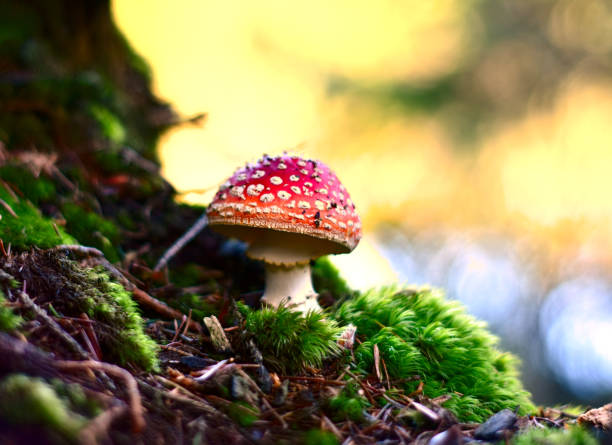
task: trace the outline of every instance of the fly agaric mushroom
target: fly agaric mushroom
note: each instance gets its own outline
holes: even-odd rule
[[[349,194],[333,172],[323,163],[285,154],[277,157],[264,156],[254,164],[249,164],[238,170],[220,188],[207,210],[209,223],[217,232],[249,243],[248,256],[265,262],[266,284],[262,302],[275,307],[282,303],[292,306],[301,311],[320,310],[310,276],[310,260],[329,254],[348,253],[355,248],[361,237],[361,223]]]

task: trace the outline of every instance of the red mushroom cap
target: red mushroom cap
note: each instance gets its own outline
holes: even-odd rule
[[[302,159],[298,157],[285,154],[277,157],[265,156],[253,164],[249,164],[235,172],[232,177],[221,186],[207,210],[209,223],[214,226],[225,226],[225,233],[251,242],[262,234],[250,233],[246,228],[270,229],[276,231],[309,236],[334,243],[326,253],[347,253],[354,249],[361,237],[361,223],[349,194],[333,172],[320,161]]]

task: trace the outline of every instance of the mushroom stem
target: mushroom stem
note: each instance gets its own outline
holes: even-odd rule
[[[272,264],[265,262],[266,280],[266,285],[264,294],[261,301],[273,307],[277,307],[282,303],[292,306],[297,310],[304,312],[312,310],[321,310],[317,300],[317,293],[313,290],[309,263],[286,266]]]

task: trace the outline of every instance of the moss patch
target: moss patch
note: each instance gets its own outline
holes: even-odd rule
[[[571,427],[567,429],[531,428],[524,432],[515,436],[511,443],[517,445],[597,445],[598,441],[585,430],[579,427]]]
[[[53,387],[42,379],[30,377],[20,374],[13,374],[0,381],[0,417],[10,424],[43,428],[49,432],[55,433],[65,440],[75,441],[78,431],[85,425],[85,419],[71,410],[65,400],[58,396]]]
[[[76,288],[80,288],[81,297],[78,303],[90,317],[100,321],[113,328],[110,334],[102,338],[111,347],[107,349],[116,361],[123,365],[130,363],[136,364],[146,370],[158,369],[157,354],[157,344],[144,333],[143,322],[136,305],[129,293],[120,284],[113,282],[102,268],[82,269],[71,263],[73,279],[79,277],[80,283],[72,283]]]
[[[322,257],[317,259],[312,266],[312,275],[313,285],[316,291],[319,293],[329,292],[336,301],[347,297],[354,293],[349,287],[345,280],[341,276],[338,270],[329,259],[328,257]]]
[[[409,392],[416,390],[420,382],[424,384],[423,391],[426,396],[433,398],[443,395],[452,396],[444,405],[461,420],[481,422],[501,409],[520,407],[519,411],[524,414],[535,409],[517,376],[517,360],[513,355],[499,351],[496,347],[498,339],[486,330],[485,325],[466,313],[463,307],[457,302],[445,300],[440,292],[428,289],[399,291],[391,286],[378,290],[374,290],[347,301],[335,312],[334,317],[342,324],[353,323],[357,328],[357,335],[364,340],[355,350],[356,364],[361,373],[369,374],[374,366],[373,347],[377,344],[391,378],[419,377],[405,384],[405,390]]]
[[[6,246],[10,243],[13,248],[24,250],[34,246],[41,248],[47,248],[62,244],[72,244],[77,241],[65,231],[62,227],[55,225],[52,219],[42,216],[39,210],[26,200],[14,198],[5,188],[0,186],[0,198],[4,203],[0,207],[0,236]]]
[[[119,230],[115,224],[94,212],[85,209],[74,203],[67,203],[62,206],[62,212],[66,220],[66,230],[78,240],[81,244],[98,248],[103,252],[109,261],[114,262],[119,260],[118,246],[120,241],[120,235]]]
[[[246,328],[261,351],[265,362],[273,369],[283,372],[296,372],[302,370],[306,367],[321,367],[324,359],[339,354],[339,349],[336,340],[341,330],[334,321],[327,318],[322,313],[310,312],[304,315],[293,311],[283,306],[276,308],[264,308],[260,310],[254,311],[241,304],[240,309],[245,317]]]
[[[37,304],[43,307],[52,306],[58,317],[64,316],[77,317],[84,313],[95,322],[94,327],[101,347],[103,360],[117,363],[123,366],[130,364],[148,371],[158,369],[157,344],[144,333],[143,321],[129,292],[111,279],[106,271],[100,267],[86,268],[67,258],[63,252],[51,250],[28,252],[9,259],[0,259],[0,267],[22,282],[26,280],[29,293],[37,295]]]

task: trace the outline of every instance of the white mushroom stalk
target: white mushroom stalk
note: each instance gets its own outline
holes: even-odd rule
[[[310,263],[292,265],[294,266],[276,265],[265,262],[266,280],[265,291],[261,301],[265,304],[275,307],[283,304],[301,312],[307,312],[313,310],[318,311],[322,309],[317,302],[317,294],[313,288],[311,277]]]

